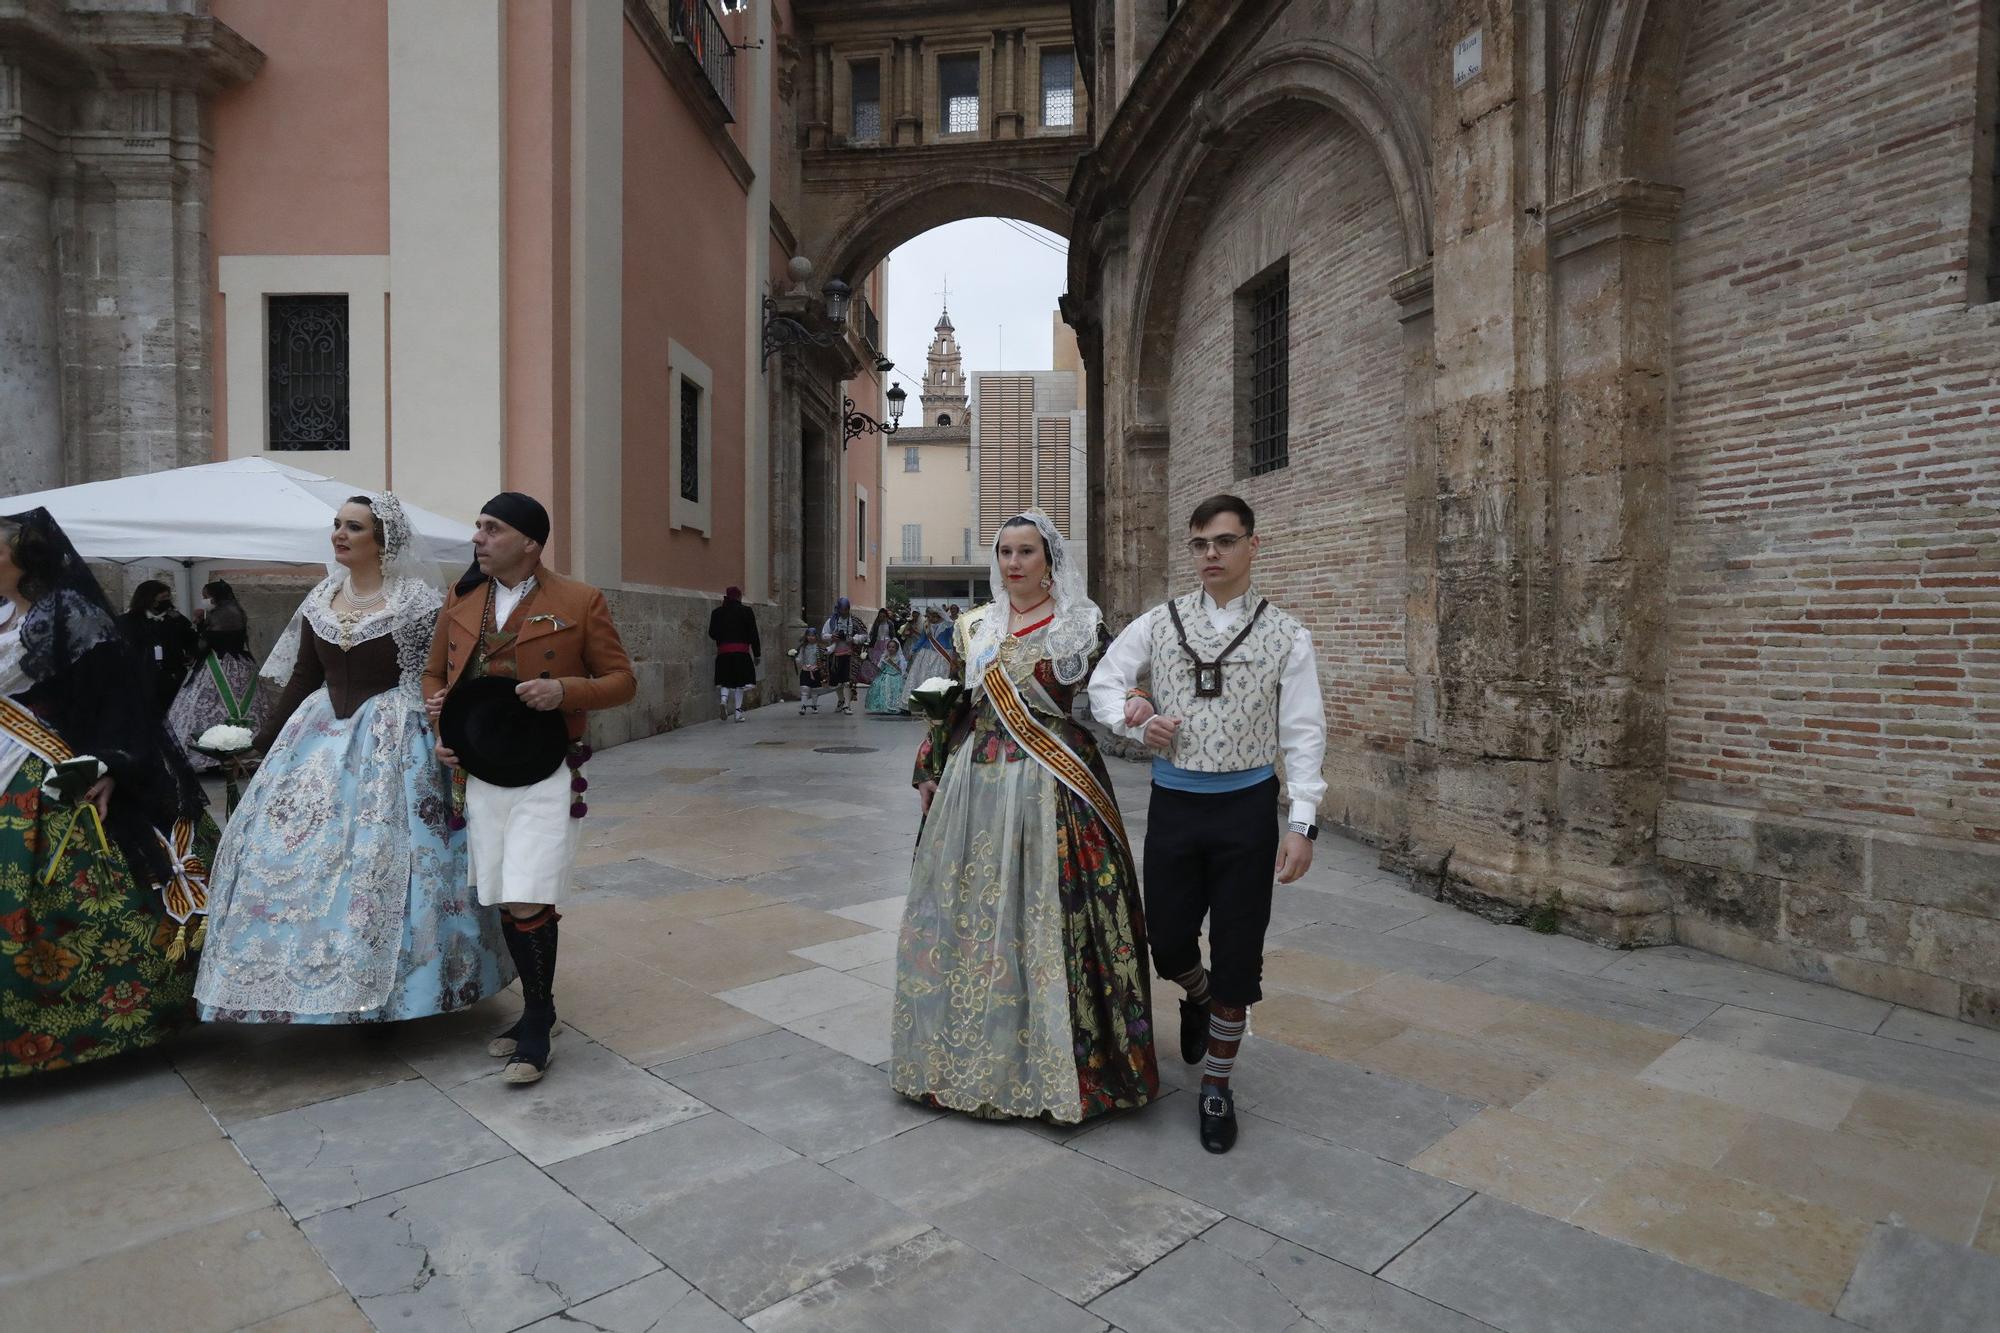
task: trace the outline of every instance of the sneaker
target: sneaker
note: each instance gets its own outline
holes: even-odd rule
[[[1199,1123],[1199,1136],[1203,1147],[1212,1154],[1225,1154],[1232,1148],[1237,1138],[1238,1127],[1233,1105],[1233,1095],[1229,1089],[1203,1085],[1200,1089],[1198,1101]]]

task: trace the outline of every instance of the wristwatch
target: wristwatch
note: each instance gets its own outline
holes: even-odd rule
[[[1305,837],[1310,841],[1316,841],[1319,831],[1316,824],[1294,821],[1289,821],[1287,826],[1289,831]]]

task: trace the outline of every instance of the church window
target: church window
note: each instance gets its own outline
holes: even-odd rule
[[[274,295],[267,297],[268,448],[273,451],[344,451],[350,448],[349,390],[350,386],[348,296],[338,295]]]
[[[882,138],[882,126],[880,96],[880,62],[875,60],[854,63],[850,66],[852,118],[851,141],[858,143],[879,143]]]
[[[680,467],[679,489],[682,499],[699,502],[701,495],[700,460],[700,419],[702,390],[699,384],[684,376],[680,381],[679,429],[680,435]]]
[[[921,471],[920,456],[920,448],[916,446],[906,446],[904,453],[904,466],[903,470],[907,473],[915,473]]]
[[[1288,260],[1283,262],[1245,287],[1238,301],[1241,336],[1238,343],[1240,392],[1247,407],[1246,430],[1238,437],[1245,445],[1242,471],[1254,477],[1288,465],[1288,414],[1289,277]]]
[[[937,72],[940,94],[940,112],[945,132],[951,134],[977,133],[980,128],[980,58],[977,54],[940,56],[937,63]]]
[[[1041,58],[1041,125],[1051,128],[1072,128],[1075,124],[1075,58],[1072,50],[1043,51]]]
[[[920,560],[922,552],[922,524],[902,524],[902,560],[907,563],[914,563]]]

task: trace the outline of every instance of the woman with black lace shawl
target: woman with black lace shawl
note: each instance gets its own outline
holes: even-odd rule
[[[206,863],[217,839],[198,786],[155,715],[144,668],[120,632],[104,594],[52,516],[39,509],[0,520],[0,961],[0,1076],[27,1074],[92,1061],[153,1044],[190,1017]],[[104,769],[74,800],[63,800],[55,769],[69,760],[87,768],[91,758]]]
[[[308,596],[264,668],[265,677],[286,682],[253,744],[266,756],[224,833],[213,876],[210,937],[196,990],[204,1020],[342,1025],[414,1018],[470,1006],[513,979],[494,912],[482,910],[470,889],[465,833],[452,829],[449,773],[436,761],[420,684],[442,598],[437,567],[425,561],[400,502],[390,493],[351,498],[336,514],[331,537],[335,569]]]

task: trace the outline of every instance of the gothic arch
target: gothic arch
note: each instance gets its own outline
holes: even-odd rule
[[[1699,0],[1587,0],[1580,11],[1561,65],[1552,146],[1552,198],[1561,201],[1626,178],[1664,184],[1673,182],[1673,144],[1681,69],[1688,36],[1701,7]]]
[[[1034,176],[1003,170],[975,168],[946,176],[926,174],[868,198],[840,222],[825,247],[824,272],[857,283],[899,245],[940,225],[975,217],[1000,216],[1028,222],[1067,237],[1072,216],[1062,188]]]
[[[1166,154],[1168,183],[1135,250],[1144,259],[1135,283],[1129,346],[1135,350],[1129,423],[1141,438],[1164,438],[1164,388],[1171,373],[1175,319],[1187,260],[1205,228],[1214,199],[1209,190],[1225,176],[1217,164],[1246,149],[1270,121],[1302,106],[1319,108],[1353,126],[1376,149],[1401,221],[1405,267],[1416,268],[1427,262],[1430,248],[1431,198],[1427,142],[1415,114],[1382,71],[1356,51],[1332,42],[1304,41],[1281,45],[1259,55],[1231,78],[1197,100],[1186,128]]]

